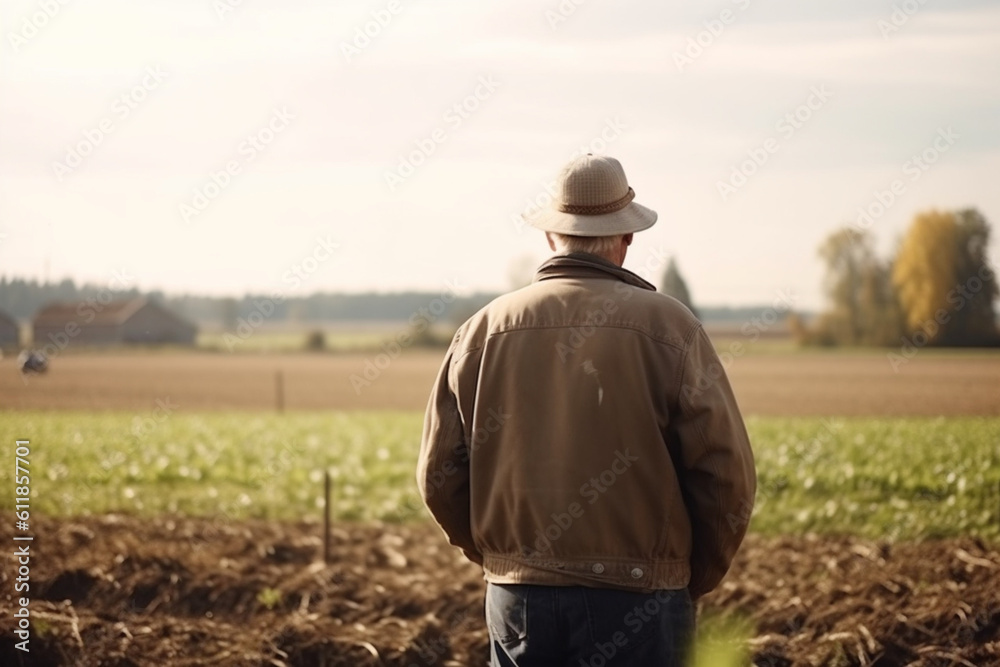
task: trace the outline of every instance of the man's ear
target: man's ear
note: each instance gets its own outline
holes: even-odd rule
[[[624,235],[624,239],[626,246],[630,246],[632,244],[634,236],[634,233],[629,233]]]
[[[554,253],[557,249],[552,236],[550,232],[544,232],[549,246]]]

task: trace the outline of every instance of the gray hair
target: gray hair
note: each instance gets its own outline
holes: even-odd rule
[[[590,237],[560,234],[561,233],[549,232],[559,252],[582,252],[607,258],[621,242],[624,235],[600,236],[594,236]]]

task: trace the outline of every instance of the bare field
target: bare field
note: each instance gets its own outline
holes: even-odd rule
[[[382,369],[375,368],[375,353],[310,354],[306,353],[234,354],[169,350],[161,352],[113,352],[66,355],[53,359],[48,375],[21,377],[12,358],[0,359],[0,409],[111,409],[154,410],[165,405],[178,410],[275,409],[277,371],[283,374],[284,402],[287,409],[422,409],[444,352],[437,350],[408,350]],[[788,416],[1000,415],[1000,353],[922,351],[894,371],[883,351],[808,352],[778,349],[746,353],[727,362],[727,369],[745,414]],[[363,379],[370,384],[355,386],[351,378]]]
[[[330,562],[322,563],[321,526],[302,522],[234,522],[166,516],[143,520],[121,514],[71,519],[34,519],[40,557],[32,560],[32,663],[21,663],[11,601],[0,599],[0,663],[91,666],[131,665],[338,666],[454,667],[487,664],[488,638],[483,618],[483,572],[450,548],[434,525],[343,524],[334,528]],[[846,537],[765,537],[750,535],[722,586],[699,602],[702,626],[719,625],[718,619],[739,619],[746,630],[717,643],[748,636],[752,664],[786,667],[821,665],[900,667],[990,666],[1000,664],[1000,591],[994,584],[1000,556],[995,548],[970,538],[891,544]],[[711,660],[712,643],[704,638],[700,665],[745,664]],[[0,536],[9,543],[14,517],[4,514]],[[13,590],[13,569],[0,570],[0,586]],[[595,635],[594,654],[580,657],[581,664],[602,664]]]

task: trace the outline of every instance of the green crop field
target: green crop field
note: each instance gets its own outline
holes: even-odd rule
[[[420,439],[420,412],[295,412],[286,414],[233,412],[179,413],[159,420],[154,413],[4,412],[5,431],[12,436],[31,438],[32,510],[52,515],[122,512],[141,514],[172,512],[195,515],[220,515],[233,519],[256,517],[301,518],[322,514],[323,469],[332,472],[334,516],[342,520],[408,520],[426,516],[416,494],[413,471]],[[757,456],[760,490],[751,530],[767,534],[815,532],[840,533],[895,539],[958,535],[1000,536],[1000,418],[957,417],[885,419],[752,418],[747,421]],[[9,496],[2,507],[13,507]]]

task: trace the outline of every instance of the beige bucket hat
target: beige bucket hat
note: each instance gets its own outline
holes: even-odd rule
[[[549,206],[526,216],[527,223],[541,230],[576,236],[608,236],[642,231],[652,226],[657,220],[657,212],[634,202],[635,193],[629,185],[620,162],[612,157],[587,154],[570,161],[562,170],[557,180],[555,196]]]

